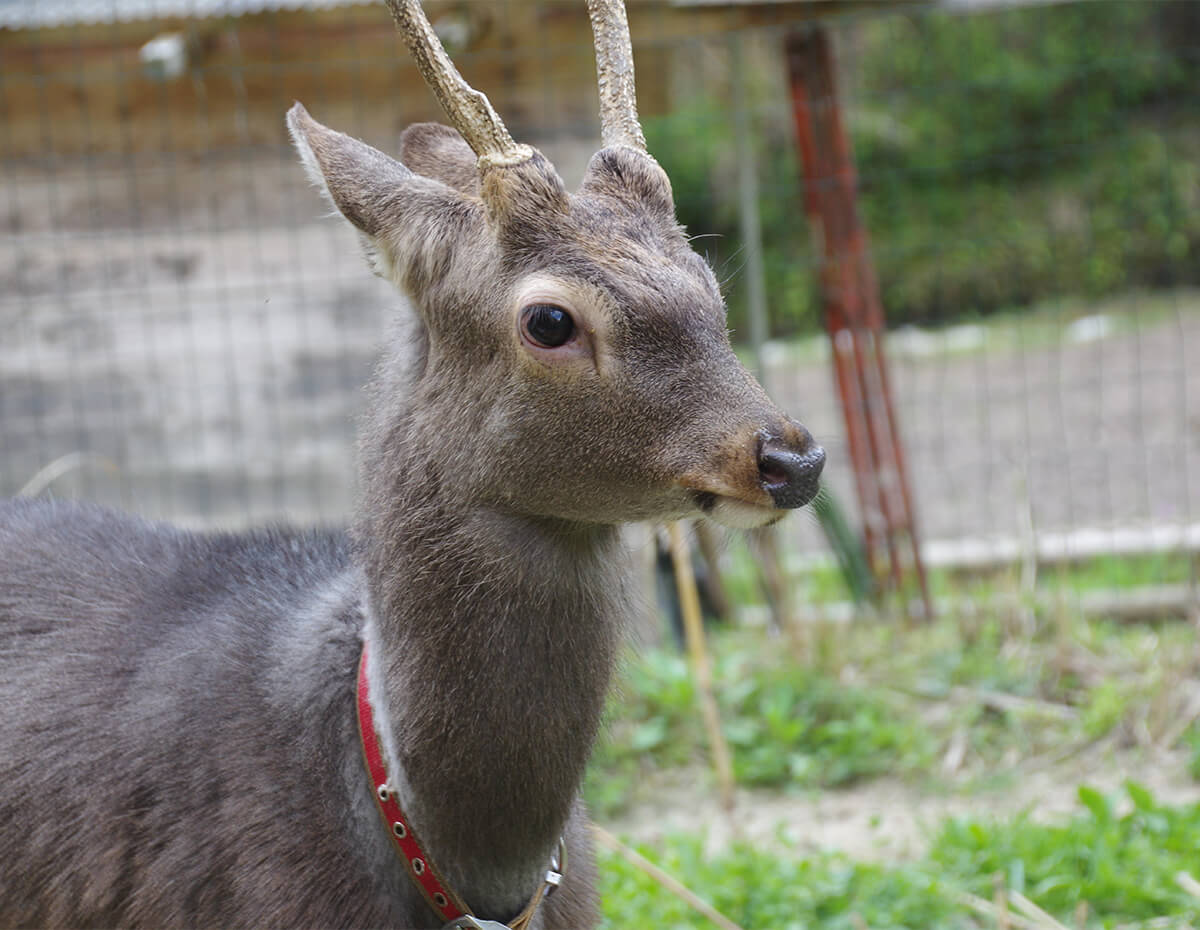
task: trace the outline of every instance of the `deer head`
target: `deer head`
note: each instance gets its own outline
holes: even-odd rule
[[[595,523],[683,517],[703,512],[730,526],[767,525],[815,496],[824,455],[805,428],[779,411],[736,358],[729,344],[724,303],[710,266],[692,250],[675,217],[670,179],[648,153],[636,113],[630,40],[623,0],[588,0],[598,63],[603,146],[592,158],[579,191],[569,194],[552,165],[535,149],[515,143],[484,95],[466,85],[431,30],[417,0],[386,0],[401,33],[455,128],[417,123],[402,135],[399,161],[314,121],[299,103],[288,114],[289,129],[311,178],[358,232],[374,269],[404,292],[413,313],[402,354],[404,377],[384,378],[377,404],[396,408],[377,421],[376,456],[388,457],[387,444],[401,441],[423,451],[391,467],[429,470],[440,494],[525,515]]]

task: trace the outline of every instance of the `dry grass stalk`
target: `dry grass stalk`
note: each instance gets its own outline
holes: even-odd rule
[[[1079,715],[1076,709],[1064,704],[1035,698],[1023,697],[1002,692],[956,686],[949,691],[952,698],[976,702],[988,709],[1002,713],[1015,712],[1024,712],[1040,714],[1066,720],[1075,720]]]
[[[943,773],[948,776],[952,776],[958,773],[964,762],[969,744],[968,733],[965,726],[957,726],[951,736],[942,763]]]
[[[995,919],[998,926],[1012,927],[1018,930],[1046,930],[1042,925],[1007,911],[1006,907],[1002,909],[992,902],[969,893],[963,892],[957,896],[959,901],[979,914]],[[1001,921],[1008,921],[1002,925]]]
[[[1176,745],[1193,723],[1200,719],[1200,689],[1192,685],[1190,695],[1183,714],[1165,732],[1159,741],[1158,748],[1165,750],[1171,750]]]
[[[993,877],[993,901],[997,926],[997,930],[1009,930],[1011,923],[1011,917],[1008,907],[1007,890],[1001,873],[996,873]]]
[[[687,538],[680,523],[672,522],[669,527],[672,556],[689,654],[697,682],[701,707],[714,765],[718,779],[723,807],[729,820],[731,831],[737,836],[737,825],[733,815],[735,801],[733,772],[730,753],[721,728],[719,714],[712,683],[711,665],[705,638],[699,598],[691,562]]]
[[[66,454],[45,465],[16,492],[16,497],[37,497],[51,486],[58,479],[89,464],[97,465],[112,474],[117,474],[119,470],[117,465],[109,459],[98,454],[81,451],[75,451]]]
[[[1028,918],[1038,922],[1040,926],[1057,930],[1071,930],[1018,891],[1013,890],[1009,892],[1010,901]]]
[[[622,842],[602,827],[592,824],[593,835],[601,845],[618,854],[661,886],[678,897],[722,930],[743,930],[740,926],[722,914],[675,878]]]
[[[1186,892],[1196,898],[1200,900],[1200,882],[1186,871],[1182,871],[1176,874],[1175,879],[1176,883]]]

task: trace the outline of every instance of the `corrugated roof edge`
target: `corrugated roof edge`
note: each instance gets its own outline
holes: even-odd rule
[[[0,0],[0,29],[21,30],[174,18],[201,19],[225,16],[239,16],[275,10],[321,9],[365,4],[370,0]]]

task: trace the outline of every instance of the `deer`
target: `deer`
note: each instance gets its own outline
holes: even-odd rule
[[[573,194],[541,152],[513,140],[486,97],[462,80],[415,0],[386,0],[401,34],[452,125],[415,123],[400,136],[398,159],[321,124],[296,103],[286,121],[310,180],[354,230],[374,271],[397,285],[400,304],[360,428],[361,497],[348,532],[271,527],[237,533],[187,531],[83,503],[40,498],[5,501],[0,510],[0,926],[588,928],[599,921],[595,862],[580,787],[637,592],[622,525],[704,516],[733,527],[767,526],[816,495],[825,454],[806,429],[777,408],[732,352],[719,285],[676,221],[670,180],[648,150],[637,114],[629,24],[622,0],[588,0],[598,68],[602,143]]]

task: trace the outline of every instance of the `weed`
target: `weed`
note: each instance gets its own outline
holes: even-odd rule
[[[932,754],[925,732],[895,707],[895,701],[878,691],[849,686],[825,674],[782,661],[763,661],[744,654],[734,656],[719,665],[723,683],[719,693],[726,733],[733,750],[735,775],[743,785],[835,786],[886,772],[909,771],[928,762]]]
[[[836,854],[801,855],[794,847],[736,845],[707,857],[700,837],[675,835],[641,851],[747,930],[850,930],[861,927],[953,930],[996,926],[992,918],[983,918],[967,903],[966,893],[990,900],[996,879],[1071,925],[1085,902],[1089,927],[1112,927],[1119,923],[1156,919],[1156,926],[1182,928],[1200,918],[1200,902],[1181,887],[1175,876],[1197,867],[1196,838],[1200,833],[1200,805],[1173,807],[1160,804],[1143,786],[1128,782],[1123,797],[1111,799],[1085,786],[1078,791],[1082,810],[1062,824],[1039,824],[1026,814],[1004,821],[965,819],[949,821],[940,830],[928,855],[917,862],[889,865],[858,863]],[[708,928],[706,921],[621,858],[602,855],[601,886],[606,927]]]
[[[1186,748],[1188,757],[1187,765],[1189,773],[1193,779],[1200,781],[1200,724],[1193,723],[1186,732],[1183,738],[1183,743]]]
[[[715,688],[737,780],[744,786],[800,789],[831,787],[882,774],[911,778],[927,772],[936,760],[946,760],[945,773],[962,780],[1020,770],[1023,759],[1064,757],[1098,740],[1153,742],[1184,739],[1200,778],[1200,724],[1181,734],[1175,730],[1189,692],[1179,684],[1195,678],[1195,631],[1186,623],[1169,623],[1153,627],[1073,621],[1020,633],[1001,619],[984,617],[966,623],[950,619],[905,631],[883,624],[854,625],[837,630],[839,661],[805,665],[763,641],[758,631],[723,633],[713,638]],[[625,806],[648,797],[661,770],[705,768],[707,755],[692,678],[684,657],[671,652],[653,651],[630,661],[608,711],[606,731],[593,760],[585,793],[599,817],[613,817]]]
[[[929,762],[933,747],[918,720],[903,711],[899,697],[879,690],[849,686],[822,672],[800,666],[784,656],[731,648],[715,662],[714,681],[724,729],[732,751],[735,776],[744,785],[782,787],[830,787],[886,772],[909,771]],[[704,761],[704,739],[696,709],[696,696],[688,667],[682,656],[653,651],[640,660],[631,662],[608,712],[606,733],[596,752],[586,789],[589,802],[600,815],[611,815],[637,796],[637,786],[656,770]],[[739,641],[732,636],[717,640],[730,647]]]
[[[1005,875],[1008,884],[1054,914],[1069,916],[1082,900],[1097,917],[1133,920],[1169,916],[1200,917],[1200,902],[1181,888],[1175,878],[1179,872],[1197,868],[1197,837],[1200,833],[1200,804],[1175,808],[1160,805],[1146,788],[1130,781],[1121,804],[1086,786],[1079,787],[1079,801],[1086,810],[1060,825],[1037,824],[1026,814],[1004,822],[965,820],[945,823],[928,856],[933,864],[961,878],[966,887],[981,895],[989,895],[993,874]]]
[[[892,869],[876,865],[855,863],[840,856],[799,857],[793,850],[766,850],[739,843],[714,858],[705,855],[702,840],[693,836],[674,836],[655,848],[642,846],[640,852],[677,877],[741,927],[780,930],[854,930],[859,927],[975,927],[973,923],[955,920],[953,898],[931,872],[918,866]],[[611,855],[602,858],[601,881],[605,927],[620,928],[640,927],[711,928],[709,923],[624,860]]]

